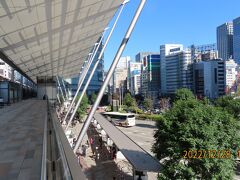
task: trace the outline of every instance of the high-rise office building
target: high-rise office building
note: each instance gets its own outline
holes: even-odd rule
[[[215,43],[211,43],[213,44],[207,44],[199,45],[195,46],[197,45],[191,45],[189,48],[191,49],[192,57],[193,62],[197,62],[205,60],[216,59],[218,58],[218,53],[217,48]]]
[[[191,50],[189,49],[180,51],[178,51],[174,53],[168,54],[170,55],[165,56],[166,76],[165,83],[166,81],[165,87],[166,85],[166,94],[174,94],[178,88],[187,88],[191,90],[192,90],[192,84],[193,86],[192,79],[192,67]]]
[[[92,94],[93,93],[97,93],[100,89],[103,83],[104,73],[104,61],[103,56],[101,60],[100,60],[98,65],[91,80],[87,89],[86,93],[88,96]],[[73,97],[75,94],[76,93],[79,81],[79,77],[74,77],[76,78],[67,79],[67,83],[68,82],[70,86],[71,96]],[[103,45],[101,45],[97,52],[95,57],[89,70],[87,73],[86,77],[81,87],[81,91],[82,91],[89,77],[94,65],[96,62]]]
[[[144,97],[148,97],[154,99],[152,100],[156,100],[159,95],[160,91],[160,70],[159,72],[160,66],[160,55],[158,54],[150,54],[152,55],[145,56],[143,59],[142,77],[141,86],[141,93]]]
[[[194,88],[193,89],[195,94],[199,97],[203,97],[205,96],[211,99],[214,99],[225,94],[226,81],[225,76],[225,63],[226,62],[221,59],[214,59],[216,60],[203,61],[196,63],[193,64],[193,84]]]
[[[226,94],[228,94],[235,93],[237,89],[237,63],[232,59],[230,59],[225,62],[225,71],[226,87]]]
[[[239,64],[240,64],[240,17],[239,17],[233,20],[233,34],[234,32],[233,39],[233,57],[235,61]]]
[[[166,45],[161,45],[160,48],[160,70],[161,84],[160,82],[161,87],[159,85],[159,89],[160,87],[161,89],[161,94],[167,94],[167,86],[166,79],[167,81],[166,62],[166,56],[170,55],[171,54],[179,52],[183,50],[183,45],[181,44],[164,44]]]
[[[116,69],[128,69],[128,66],[131,59],[130,56],[125,56],[127,57],[121,57],[116,67]]]
[[[217,28],[217,47],[219,55],[219,58],[223,58],[221,59],[226,60],[233,57],[233,34],[234,32],[233,27],[233,23],[231,22],[227,22],[229,23],[225,23],[218,27]]]
[[[129,62],[128,73],[128,83],[129,89],[132,95],[135,95],[140,93],[141,83],[141,69],[142,63],[136,62]]]
[[[128,68],[130,60],[130,57],[128,56],[124,57],[121,57],[113,74],[113,79],[112,77],[113,83],[113,91],[116,92],[114,93],[119,92],[119,88],[123,89],[125,92],[127,88],[128,89],[129,89],[127,81],[128,77]]]
[[[135,57],[135,62],[140,63],[141,63],[141,69],[140,82],[140,86],[139,93],[140,93],[145,96],[146,96],[147,88],[148,85],[147,84],[146,77],[147,79],[145,68],[146,70],[146,66],[143,66],[144,58],[145,60],[147,56],[153,54],[160,54],[157,52],[139,52]]]

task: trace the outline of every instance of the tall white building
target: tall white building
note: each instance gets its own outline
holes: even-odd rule
[[[233,40],[233,57],[235,61],[239,64],[240,64],[240,17],[239,17],[233,20],[233,33],[234,31]]]
[[[0,79],[13,80],[13,69],[6,63],[2,60],[0,58]]]
[[[128,56],[126,57],[121,57],[117,66],[114,72],[113,76],[112,80],[113,78],[113,90],[114,92],[118,91],[119,88],[123,86],[124,86],[124,90],[127,90],[125,89],[130,87],[125,87],[128,76],[128,66],[130,61],[130,57]]]
[[[168,93],[167,86],[167,77],[168,75],[166,70],[167,66],[166,61],[166,56],[179,52],[183,50],[183,45],[181,44],[165,44],[160,46],[160,68],[161,88],[161,94],[166,94]],[[169,62],[168,65],[170,65]]]
[[[227,22],[229,23],[225,23],[220,26],[217,27],[217,46],[219,58],[223,58],[221,59],[226,60],[233,57],[233,23],[231,22]]]
[[[128,84],[129,88],[129,89],[132,95],[135,95],[140,93],[141,83],[141,69],[142,63],[136,62],[129,62],[128,80],[129,86]]]
[[[165,55],[166,73],[166,92],[167,94],[171,94],[175,93],[176,90],[180,88],[187,88],[191,90],[192,90],[193,81],[192,78],[192,67],[191,50],[189,49],[173,53],[166,56]]]
[[[127,57],[121,57],[116,67],[116,69],[128,69],[128,66],[131,59],[130,56],[125,56]]]
[[[226,93],[230,93],[235,91],[236,87],[234,86],[236,86],[237,74],[237,63],[232,59],[230,59],[225,62],[225,71],[226,87]]]

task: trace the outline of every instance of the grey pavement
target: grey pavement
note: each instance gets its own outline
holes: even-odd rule
[[[154,138],[153,136],[156,129],[155,123],[156,122],[152,121],[136,120],[136,125],[132,127],[122,127],[116,126],[124,133],[136,143],[140,146],[146,151],[153,156],[154,156],[153,152],[151,150],[152,146],[154,142]]]
[[[40,179],[41,173],[42,150],[44,122],[44,118],[46,117],[47,109],[47,105],[45,101],[39,100],[26,100],[0,109],[0,155],[0,179],[3,180],[8,179],[17,180]]]

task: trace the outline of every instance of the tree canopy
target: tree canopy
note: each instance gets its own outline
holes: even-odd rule
[[[88,98],[86,94],[84,94],[84,95],[81,102],[79,107],[77,111],[79,118],[80,119],[82,119],[86,113],[86,111],[89,105],[88,100]],[[79,97],[77,97],[76,99],[76,103],[78,101]]]
[[[183,100],[194,99],[195,98],[193,94],[189,89],[185,88],[180,88],[182,89],[177,89],[175,95],[175,101],[178,100]]]
[[[222,110],[226,110],[228,113],[232,114],[238,119],[239,119],[240,111],[240,99],[234,99],[234,97],[230,96],[225,96],[218,98],[215,102],[216,106],[222,109]]]
[[[135,107],[136,105],[136,100],[132,97],[130,93],[126,93],[126,95],[124,97],[123,101],[124,105],[126,105],[128,107]]]
[[[184,90],[178,90],[178,99],[174,103],[172,108],[161,116],[161,119],[157,123],[157,130],[155,133],[155,142],[152,150],[162,162],[163,169],[160,173],[159,179],[232,179],[234,174],[236,153],[240,144],[239,123],[233,115],[224,110],[219,108],[194,99],[191,94]],[[207,151],[212,150],[228,150],[232,153],[230,158],[184,158],[184,153],[191,150],[203,150]],[[185,93],[182,96],[180,92]]]
[[[97,95],[94,93],[92,93],[90,97],[90,103],[93,104],[94,104],[95,100],[96,102]]]
[[[146,110],[151,110],[153,107],[153,103],[152,99],[148,98],[145,98],[143,102],[143,105]]]

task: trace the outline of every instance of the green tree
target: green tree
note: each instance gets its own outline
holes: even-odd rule
[[[94,93],[92,93],[90,99],[90,103],[93,104],[94,104],[95,100],[96,102],[97,95]]]
[[[143,102],[143,105],[146,110],[151,110],[153,107],[153,103],[152,99],[148,98],[145,98]]]
[[[126,95],[124,97],[123,101],[124,105],[126,105],[128,107],[136,107],[136,100],[132,97],[130,93],[126,93]]]
[[[216,106],[222,109],[223,110],[225,110],[231,114],[232,114],[238,119],[239,119],[240,111],[240,99],[234,99],[234,97],[230,96],[223,96],[219,98],[215,101]]]
[[[175,96],[175,100],[183,100],[194,99],[195,98],[192,92],[193,91],[188,90],[190,89],[184,88],[180,88],[182,89],[177,89],[176,92]]]
[[[207,105],[202,102],[191,98],[186,100],[179,100],[174,103],[172,109],[163,114],[157,124],[157,130],[155,133],[155,142],[152,149],[153,151],[159,159],[163,160],[162,166],[163,168],[160,173],[159,179],[232,179],[235,171],[235,162],[237,147],[238,149],[240,143],[239,126],[238,121],[230,114],[225,111],[210,105]],[[231,158],[227,159],[215,158],[184,158],[184,151],[190,152],[188,150],[230,150],[232,154]]]
[[[237,96],[240,96],[240,85],[238,85],[237,88]]]
[[[79,107],[77,111],[77,112],[79,119],[81,119],[85,116],[83,115],[86,115],[86,111],[89,105],[88,100],[88,98],[86,94],[84,94],[84,95],[81,102]],[[76,99],[76,103],[78,101],[79,97],[79,95]]]

